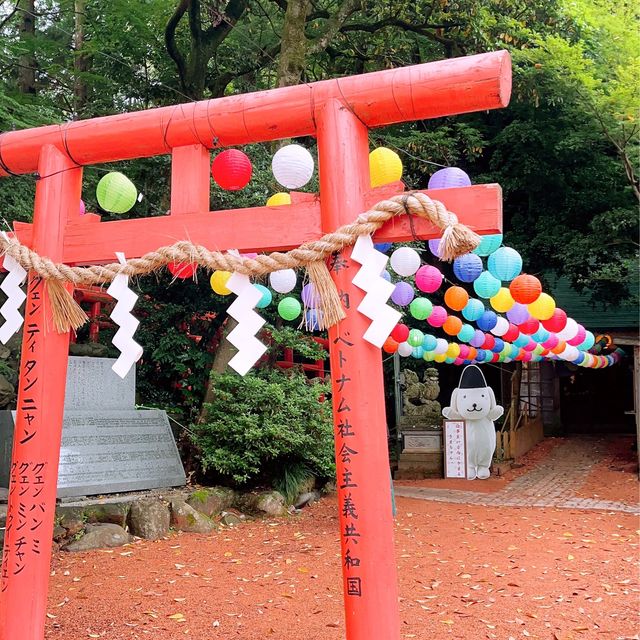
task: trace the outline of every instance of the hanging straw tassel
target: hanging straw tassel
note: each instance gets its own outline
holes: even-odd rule
[[[63,334],[81,327],[88,319],[87,315],[74,299],[72,294],[67,290],[62,281],[55,279],[45,279],[48,295],[52,311],[53,321],[57,332]]]
[[[449,262],[462,255],[469,253],[479,245],[481,240],[480,236],[464,225],[457,222],[446,227],[442,236],[439,247],[439,251],[441,259]]]
[[[309,281],[314,287],[315,296],[317,301],[317,321],[319,329],[325,329],[336,324],[346,317],[335,284],[332,279],[324,260],[317,260],[306,265],[306,269]],[[307,314],[305,314],[305,323]]]

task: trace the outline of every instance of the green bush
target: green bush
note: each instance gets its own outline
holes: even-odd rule
[[[215,390],[215,400],[206,406],[207,414],[206,422],[194,426],[192,438],[199,452],[200,461],[205,472],[213,472],[239,484],[268,481],[279,485],[293,474],[300,475],[301,468],[324,480],[335,475],[331,407],[330,400],[320,402],[321,396],[329,394],[329,386],[317,380],[309,381],[302,372],[264,369],[240,378],[236,373],[214,374],[212,380]]]

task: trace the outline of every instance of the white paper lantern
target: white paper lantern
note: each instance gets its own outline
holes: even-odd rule
[[[559,358],[566,361],[571,361],[575,360],[578,356],[579,352],[578,348],[571,345],[567,345],[563,351],[559,355],[558,353]]]
[[[396,273],[401,276],[410,276],[416,273],[421,264],[421,260],[419,254],[413,249],[409,247],[402,247],[395,250],[392,254],[390,260],[391,266]]]
[[[403,342],[398,345],[398,351],[399,355],[403,357],[407,357],[411,355],[413,352],[413,347],[407,342]]]
[[[270,287],[277,292],[282,293],[287,293],[291,291],[295,288],[297,281],[297,277],[295,271],[292,269],[273,271],[269,276]]]
[[[281,185],[288,189],[297,189],[307,184],[313,175],[314,169],[314,161],[310,152],[302,146],[295,144],[290,144],[278,150],[275,154],[272,160],[272,171],[275,178]]]
[[[443,354],[447,351],[448,347],[448,341],[441,338],[436,339],[436,346],[433,351],[437,354]]]
[[[495,327],[490,332],[496,336],[500,337],[506,334],[509,329],[509,321],[505,318],[498,315]]]
[[[559,339],[565,341],[569,340],[575,337],[579,331],[579,327],[576,321],[572,318],[568,318],[565,327],[561,331],[556,334]]]

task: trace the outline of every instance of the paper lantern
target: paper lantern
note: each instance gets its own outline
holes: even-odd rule
[[[270,290],[266,287],[260,284],[254,284],[254,287],[258,289],[262,295],[262,297],[256,304],[256,308],[266,308],[271,304],[272,300],[272,294]]]
[[[528,337],[530,336],[520,333],[519,334],[513,341],[513,344],[520,348],[522,348],[529,343],[530,338]]]
[[[184,279],[188,279],[193,277],[197,269],[197,263],[177,262],[171,262],[167,264],[167,268],[170,272],[175,278]]]
[[[550,332],[549,332],[541,326],[539,326],[535,333],[531,334],[531,337],[535,342],[540,343],[545,342],[550,336]]]
[[[398,342],[393,339],[392,337],[388,337],[383,344],[382,348],[384,352],[389,353],[395,353],[398,349]]]
[[[530,335],[536,332],[540,326],[539,321],[534,318],[529,317],[527,320],[518,325],[520,332],[525,334]]]
[[[485,334],[480,329],[475,330],[473,338],[469,342],[472,346],[477,348],[483,346],[485,339]]]
[[[579,350],[583,351],[587,351],[592,348],[595,343],[595,338],[592,332],[586,330],[585,340],[578,346]]]
[[[438,363],[442,363],[446,362],[447,358],[447,356],[443,353],[441,354],[436,354],[434,358],[434,361]]]
[[[428,362],[434,361],[435,357],[436,354],[432,351],[425,350],[423,354],[423,360],[427,361]]]
[[[576,321],[572,318],[568,318],[565,326],[562,330],[557,332],[557,335],[560,340],[566,341],[576,336],[578,329],[578,325]]]
[[[490,300],[491,305],[494,310],[500,313],[508,312],[514,306],[514,301],[508,288],[502,286],[497,293]]]
[[[380,274],[382,278],[389,282],[391,282],[391,276],[389,272],[385,269]]]
[[[272,171],[274,176],[278,183],[288,189],[297,189],[302,187],[310,181],[314,171],[314,161],[310,152],[303,147],[297,144],[290,144],[279,149],[274,155],[272,162]]]
[[[498,316],[496,319],[496,325],[490,330],[495,336],[499,336],[501,337],[505,335],[509,329],[509,321],[505,318]]]
[[[218,154],[214,159],[211,166],[211,173],[214,180],[222,189],[230,191],[235,191],[243,189],[250,181],[252,174],[252,168],[251,161],[245,153],[237,149],[228,149]]]
[[[474,347],[468,347],[468,355],[467,357],[473,360],[474,359],[476,359],[478,352],[478,350]]]
[[[502,234],[490,234],[488,235],[481,236],[481,241],[479,245],[475,250],[474,248],[473,253],[479,256],[488,256],[498,249],[501,246],[503,238]]]
[[[521,271],[523,262],[519,253],[515,250],[509,247],[501,247],[489,255],[487,263],[489,272],[498,279],[504,281],[512,281]]]
[[[273,207],[277,206],[290,205],[292,201],[290,193],[282,192],[278,192],[269,197],[265,205]]]
[[[555,334],[551,334],[548,340],[547,340],[541,345],[546,349],[551,350],[557,346],[559,342],[558,338]]]
[[[581,365],[585,359],[585,353],[581,351],[578,352],[578,357],[575,359],[574,359],[573,363],[577,365]]]
[[[292,269],[286,269],[282,270],[278,270],[269,274],[269,282],[272,289],[279,293],[287,293],[293,290],[297,283],[297,277],[295,271]]]
[[[492,310],[486,310],[482,315],[477,321],[477,325],[480,330],[487,332],[494,328],[497,322],[497,315]]]
[[[511,283],[509,287],[512,296],[515,301],[521,304],[529,304],[535,302],[542,292],[542,287],[540,281],[535,276],[524,274],[515,278]]]
[[[440,247],[441,239],[439,238],[437,239],[430,239],[428,242],[428,246],[431,253],[437,258],[441,258]]]
[[[561,340],[559,340],[556,346],[552,348],[551,347],[551,352],[557,355],[558,355],[563,352],[566,347],[567,346],[565,341]]]
[[[403,342],[398,345],[398,349],[397,351],[399,355],[403,357],[407,357],[411,355],[413,351],[413,347],[409,344],[407,342]]]
[[[551,332],[556,332],[560,331],[565,327],[567,320],[567,315],[565,311],[560,308],[556,307],[550,319],[541,321],[544,328]]]
[[[434,335],[429,334],[425,334],[423,338],[422,346],[424,350],[428,352],[430,351],[434,351],[437,345],[437,340]]]
[[[81,199],[80,198],[79,205],[79,214],[82,216],[86,214],[86,206],[83,200]]]
[[[442,283],[443,277],[442,273],[435,267],[430,265],[425,265],[420,267],[415,274],[415,282],[418,289],[427,293],[432,293],[438,290]]]
[[[462,282],[471,283],[482,273],[483,267],[482,259],[477,254],[469,253],[456,258],[453,263],[453,270],[456,278]]]
[[[483,344],[481,346],[485,349],[491,350],[494,348],[495,344],[495,337],[490,334],[486,334],[485,337]]]
[[[434,327],[441,327],[447,319],[448,314],[445,308],[441,306],[434,306],[430,315],[427,319],[428,324]]]
[[[528,305],[528,310],[531,316],[539,320],[548,320],[552,318],[556,307],[554,299],[548,293],[540,293],[539,297],[533,302]]]
[[[442,326],[443,331],[451,336],[456,336],[462,327],[462,321],[458,318],[454,316],[448,316]]]
[[[578,347],[584,340],[586,336],[586,330],[582,325],[578,325],[578,331],[576,336],[567,340],[567,344]]]
[[[406,325],[402,324],[397,324],[394,328],[391,333],[391,337],[399,343],[405,342],[409,335],[410,330]]]
[[[470,342],[473,338],[475,334],[475,329],[471,325],[467,324],[463,324],[460,330],[457,335],[458,339],[463,342]]]
[[[465,306],[462,310],[462,314],[465,319],[469,321],[475,321],[485,312],[485,307],[483,303],[479,300],[475,298],[470,298]]]
[[[419,254],[413,249],[409,247],[400,247],[394,251],[391,255],[390,261],[392,269],[400,276],[410,276],[416,273],[420,267],[421,262]]]
[[[457,311],[461,311],[466,305],[469,300],[469,296],[466,290],[458,286],[452,286],[446,290],[444,297],[445,304],[451,309]]]
[[[514,303],[514,305],[508,310],[506,314],[509,321],[515,325],[519,325],[526,321],[530,316],[526,305],[518,303]]]
[[[385,253],[392,247],[392,243],[376,243],[375,245],[374,243],[374,248],[378,251]]]
[[[433,307],[432,303],[426,298],[420,297],[414,299],[411,303],[409,309],[410,313],[412,317],[418,320],[424,320],[428,318],[432,311]]]
[[[416,359],[422,359],[424,353],[424,349],[420,346],[416,346],[418,347],[414,347],[412,351],[411,356]]]
[[[320,331],[320,321],[322,317],[322,312],[317,309],[313,308],[308,308],[305,312],[305,325],[308,330],[313,331]]]
[[[460,348],[458,344],[456,343],[449,343],[447,348],[446,355],[451,358],[457,358],[460,353]]]
[[[292,297],[284,297],[278,305],[278,314],[285,320],[291,321],[299,317],[302,309],[300,301]]]
[[[417,329],[410,329],[409,335],[407,339],[407,343],[413,347],[422,346],[422,341],[423,343],[424,336],[423,332]]]
[[[127,212],[136,204],[138,194],[135,186],[126,176],[119,172],[110,172],[101,178],[97,186],[96,191],[97,200],[100,207],[105,211],[119,214]]]
[[[370,181],[372,188],[399,181],[402,177],[403,167],[401,159],[397,153],[385,147],[380,147],[373,150],[369,155]]]
[[[519,331],[517,326],[512,323],[509,323],[509,327],[506,333],[501,336],[504,340],[510,342],[516,339],[519,335]]]
[[[210,285],[213,291],[219,295],[227,296],[233,292],[226,286],[228,281],[231,276],[231,273],[227,271],[218,270],[213,272],[210,278]]]
[[[446,167],[435,172],[430,178],[428,184],[428,189],[437,189],[461,187],[471,186],[471,181],[468,175],[462,170],[456,167]]]
[[[459,358],[464,359],[468,357],[469,353],[469,347],[466,345],[458,345],[459,351]]]
[[[504,350],[505,346],[505,342],[501,339],[499,338],[495,338],[494,341],[494,345],[492,349],[493,352],[500,353]]]
[[[438,338],[436,341],[436,347],[434,348],[434,352],[438,355],[440,355],[445,354],[448,347],[448,342],[442,338]]]
[[[488,299],[496,295],[499,291],[501,287],[501,282],[490,273],[487,271],[483,271],[473,284],[474,289],[478,296],[482,298]]]
[[[301,292],[301,298],[304,306],[308,308],[317,306],[319,301],[319,297],[316,293],[314,285],[311,283],[307,283],[309,284],[304,285]]]
[[[413,287],[406,282],[401,281],[396,284],[391,296],[391,300],[398,306],[405,306],[412,302],[415,295]]]

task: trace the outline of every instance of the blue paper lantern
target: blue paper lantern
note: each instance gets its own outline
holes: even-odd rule
[[[485,354],[485,350],[481,349],[479,349],[476,355],[476,358],[475,358],[477,362],[482,362],[484,361],[486,357]]]
[[[535,333],[530,336],[535,342],[540,343],[544,342],[549,339],[551,333],[544,328],[541,325]]]
[[[414,347],[411,356],[416,359],[422,359],[424,354],[424,350],[422,346],[417,346],[419,347]]]
[[[473,253],[468,253],[456,258],[453,263],[453,270],[456,278],[462,282],[470,283],[477,279],[482,272],[483,268],[483,263],[481,258],[477,255]]]
[[[320,331],[319,320],[319,315],[321,312],[316,309],[311,308],[305,311],[305,324],[308,330],[313,331]]]
[[[497,317],[496,313],[490,310],[486,310],[482,315],[477,321],[478,328],[486,332],[490,331],[492,329],[496,326],[497,322]]]
[[[577,347],[581,351],[587,351],[591,349],[595,343],[595,338],[593,333],[587,330],[584,341]]]
[[[473,253],[482,256],[488,256],[498,249],[502,243],[503,238],[503,234],[492,234],[481,236],[481,240],[480,245],[473,250]]]
[[[435,350],[437,345],[437,340],[434,335],[429,334],[425,334],[423,338],[422,346],[425,352],[431,352]]]
[[[475,298],[470,298],[465,307],[463,308],[462,313],[463,317],[467,320],[473,322],[477,320],[481,317],[485,310],[484,304],[479,300]]]
[[[491,350],[495,353],[500,353],[504,350],[505,344],[503,340],[499,338],[495,338],[494,346]]]
[[[262,294],[262,298],[256,304],[256,308],[266,308],[271,304],[272,300],[272,292],[266,287],[262,285],[258,284],[254,284],[254,287],[258,289]]]
[[[490,273],[487,271],[483,271],[478,278],[474,281],[473,286],[476,294],[482,298],[488,299],[497,294],[501,287],[501,281],[496,278]]]
[[[382,278],[389,282],[391,282],[391,276],[389,272],[385,269],[380,274]]]
[[[474,327],[468,324],[463,324],[460,330],[457,335],[458,339],[463,342],[470,342],[474,338],[475,332]]]
[[[428,189],[437,189],[461,187],[471,186],[471,181],[468,175],[464,171],[457,167],[446,167],[435,172],[430,178],[428,184]]]
[[[383,253],[385,253],[392,247],[392,243],[375,243],[374,245],[375,249]]]
[[[579,351],[579,353],[577,357],[573,360],[573,364],[579,365],[583,362],[585,358],[585,354],[583,351]]]
[[[520,348],[524,347],[528,344],[530,339],[528,335],[520,334],[513,342],[514,345]]]
[[[489,272],[501,281],[511,281],[521,272],[523,263],[521,256],[517,251],[509,247],[500,247],[489,255],[487,263]]]

